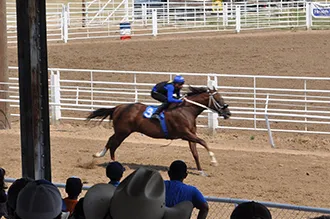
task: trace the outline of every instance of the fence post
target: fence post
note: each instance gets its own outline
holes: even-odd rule
[[[68,17],[69,17],[67,8],[64,4],[63,11],[63,15],[62,19],[63,19],[62,25],[64,26],[62,26],[63,38],[64,42],[67,43],[68,39]]]
[[[79,92],[79,86],[77,86],[76,89],[76,105],[80,104],[79,103],[79,94],[80,90]]]
[[[270,144],[271,144],[272,148],[275,148],[275,145],[273,139],[271,130],[269,121],[267,113],[268,109],[269,95],[270,94],[267,94],[265,106],[265,119],[268,132]]]
[[[64,18],[65,14],[64,16],[65,12],[65,9],[66,7],[63,3],[62,7],[61,18],[61,37],[64,42]]]
[[[53,104],[51,108],[51,121],[54,126],[61,117],[60,100],[60,90],[59,75],[52,72],[51,73],[51,101]]]
[[[226,26],[224,27],[228,26],[228,4],[227,3],[223,3],[223,26]]]
[[[241,10],[239,5],[237,5],[236,8],[236,33],[239,33],[241,29]]]
[[[170,5],[169,0],[167,0],[167,24],[170,24]]]
[[[203,17],[204,25],[206,25],[206,4],[205,0],[203,0]]]
[[[91,100],[92,110],[94,110],[94,82],[93,71],[91,71],[90,74],[91,88]]]
[[[152,32],[153,36],[157,36],[158,32],[157,16],[157,9],[152,9]]]
[[[133,0],[131,2],[131,14],[132,16],[131,17],[133,23],[135,19],[135,1]]]
[[[218,114],[213,112],[209,112],[208,115],[208,127],[211,133],[214,134],[216,129],[218,125]],[[212,81],[209,75],[208,78],[208,86],[209,88],[213,88],[213,87],[217,88],[217,82],[216,78],[213,80]]]
[[[125,0],[125,16],[127,23],[129,20],[129,4],[128,0]]]
[[[312,18],[311,14],[313,13],[311,13],[312,7],[311,2],[307,2],[306,5],[306,26],[307,30],[310,30],[312,25]]]
[[[0,58],[0,90],[2,90],[5,92],[0,92],[0,99],[9,99],[9,95],[10,94],[5,91],[8,91],[9,85],[7,84],[9,79],[8,68],[7,47],[7,31],[6,10],[6,1],[2,0],[0,3]],[[0,129],[5,129],[10,128],[11,124],[10,123],[10,103],[8,102],[0,102]]]
[[[70,3],[68,3],[67,6],[64,5],[65,8],[66,6],[66,10],[69,15],[70,13]],[[67,23],[69,27],[71,23],[70,18],[69,16],[67,19]],[[64,10],[63,11],[64,13]],[[64,17],[64,14],[63,15]]]
[[[53,70],[52,72],[51,70],[50,81],[51,95],[50,93],[51,100],[50,104],[54,104],[55,102],[55,90],[54,86],[55,82]],[[55,124],[56,120],[55,110],[55,106],[53,105],[51,105],[51,124]]]
[[[137,86],[137,77],[135,73],[134,75],[134,83],[135,97],[135,102],[138,102],[138,90],[136,84]]]
[[[307,82],[308,81],[304,80],[304,95],[305,99],[304,97],[305,101],[305,116],[308,116],[307,115],[308,108],[307,99]],[[308,131],[307,118],[307,117],[305,117],[305,129],[306,133]]]
[[[145,3],[143,4],[142,5],[142,22],[145,27],[147,24],[147,8]]]
[[[87,8],[86,3],[87,5],[86,0],[82,0],[82,27],[85,27],[86,25],[86,20]]]

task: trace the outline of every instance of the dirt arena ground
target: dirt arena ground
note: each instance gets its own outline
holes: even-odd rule
[[[274,134],[276,149],[270,147],[266,133],[222,130],[217,132],[215,136],[210,136],[201,129],[198,134],[205,139],[214,150],[219,162],[217,167],[210,166],[209,158],[203,148],[199,149],[202,165],[209,176],[201,177],[197,173],[193,159],[186,142],[177,140],[166,146],[169,142],[165,140],[155,140],[136,134],[129,137],[117,151],[117,157],[127,168],[125,176],[141,165],[158,169],[167,180],[166,168],[174,159],[184,159],[189,167],[189,175],[186,182],[197,186],[206,195],[267,201],[330,208],[329,172],[330,168],[330,136],[318,135]],[[66,44],[49,44],[49,67],[154,71],[200,72],[211,73],[273,75],[314,76],[329,77],[330,61],[330,31],[249,33],[225,35],[210,34],[206,36],[187,37],[186,36],[133,39],[129,41],[109,40],[101,40],[74,42]],[[64,182],[66,178],[73,175],[81,177],[88,185],[100,182],[107,182],[104,165],[109,161],[109,154],[100,159],[93,159],[92,154],[102,149],[112,131],[107,123],[97,127],[95,123],[71,122],[66,121],[51,127],[51,137],[53,177],[55,182]],[[19,177],[21,173],[20,154],[19,124],[14,117],[12,130],[0,131],[0,142],[1,154],[0,165],[8,171],[8,177]],[[17,66],[16,49],[12,47],[9,51],[9,66]]]

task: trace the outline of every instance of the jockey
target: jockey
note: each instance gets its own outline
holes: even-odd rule
[[[174,77],[173,81],[164,81],[159,83],[154,86],[151,92],[151,96],[155,99],[163,103],[162,104],[162,105],[158,107],[157,111],[151,116],[151,118],[160,120],[159,114],[164,110],[171,104],[169,103],[180,103],[183,101],[180,99],[180,91],[182,88],[185,81],[183,77],[179,75],[178,75]],[[176,94],[176,98],[173,97],[173,94]]]

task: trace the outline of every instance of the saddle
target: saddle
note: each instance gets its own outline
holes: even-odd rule
[[[150,119],[153,114],[155,113],[159,106],[148,106],[144,112],[143,113],[143,117],[146,118]],[[160,116],[163,120],[165,117],[164,113],[162,112],[161,111]]]
[[[144,118],[151,119],[151,117],[153,114],[158,108],[158,106],[147,106],[146,110],[143,112],[143,116]],[[165,138],[168,138],[168,132],[165,119],[165,115],[164,112],[162,112],[158,115],[160,115],[160,124],[163,131],[165,135]]]

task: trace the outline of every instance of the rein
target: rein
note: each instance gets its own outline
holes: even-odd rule
[[[188,102],[197,106],[207,109],[216,113],[218,113],[217,109],[218,110],[226,108],[226,105],[222,106],[217,102],[213,96],[219,92],[214,92],[211,94],[209,94],[209,102],[208,106],[203,105],[199,103],[188,99],[184,97],[181,99],[183,99]],[[216,109],[216,110],[210,108],[211,106],[211,102],[213,105]]]

